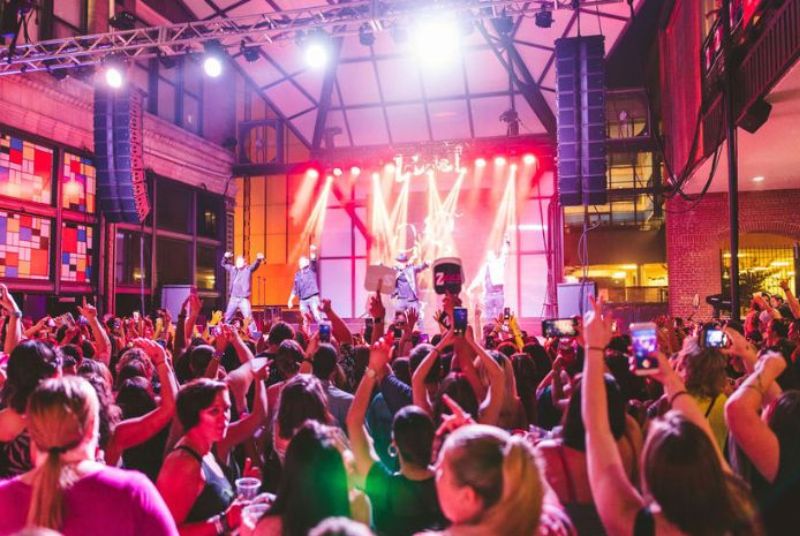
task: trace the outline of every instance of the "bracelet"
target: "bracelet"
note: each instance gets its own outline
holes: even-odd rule
[[[377,324],[384,323],[384,317],[378,317],[374,318],[374,323]]]
[[[601,347],[593,346],[589,346],[585,347],[585,350],[590,351],[598,351],[604,353],[605,353],[605,348]]]
[[[674,401],[681,396],[691,396],[689,392],[685,390],[682,390],[672,395],[669,400],[669,405],[671,408],[674,404]]]

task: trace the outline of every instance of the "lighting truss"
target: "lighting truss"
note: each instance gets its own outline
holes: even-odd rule
[[[333,37],[357,35],[362,24],[369,23],[377,32],[413,22],[415,18],[430,16],[454,16],[466,22],[494,18],[503,13],[510,16],[532,16],[543,7],[553,9],[564,9],[563,0],[443,0],[439,1],[411,0],[388,2],[377,0],[363,0],[344,4],[332,4],[233,18],[218,17],[210,20],[128,30],[42,41],[36,43],[17,45],[13,55],[5,47],[0,54],[0,76],[41,71],[56,71],[99,65],[107,55],[116,54],[139,59],[183,55],[194,52],[201,52],[203,43],[216,39],[224,49],[238,49],[244,37],[253,45],[266,45],[281,41],[294,41],[298,34],[312,30],[323,30]],[[617,3],[624,0],[581,0],[580,7]]]

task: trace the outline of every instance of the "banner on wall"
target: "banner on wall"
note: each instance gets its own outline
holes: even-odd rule
[[[145,174],[143,152],[143,97],[139,91],[128,87],[114,90],[98,86],[95,92],[94,127],[95,151],[98,190],[97,195],[100,210],[110,222],[141,223],[148,215],[150,207]]]

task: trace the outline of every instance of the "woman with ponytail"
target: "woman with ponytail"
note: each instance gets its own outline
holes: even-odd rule
[[[0,483],[0,534],[11,534],[26,528],[44,528],[57,530],[66,536],[113,533],[117,536],[145,534],[159,536],[177,534],[177,530],[166,506],[151,482],[141,474],[108,467],[95,461],[99,433],[98,398],[93,388],[85,379],[71,376],[42,381],[29,397],[26,411],[27,425],[31,440],[34,469],[17,478]]]
[[[436,473],[437,492],[441,509],[452,525],[441,534],[457,536],[484,535],[509,535],[532,536],[537,533],[543,512],[546,487],[540,475],[533,450],[524,438],[510,435],[505,431],[487,425],[467,425],[458,429],[447,438],[439,455]]]

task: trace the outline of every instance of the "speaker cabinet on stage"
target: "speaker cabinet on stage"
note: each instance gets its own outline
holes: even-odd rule
[[[95,90],[94,114],[95,163],[97,174],[97,190],[98,206],[109,222],[142,223],[150,210],[143,159],[143,97],[137,89],[128,87],[114,90],[109,88],[99,87]]]
[[[603,204],[607,203],[605,92],[604,36],[589,36],[587,37],[563,38],[556,40],[555,54],[557,79],[556,84],[557,108],[557,141],[559,198],[562,206],[574,206],[586,204]]]

